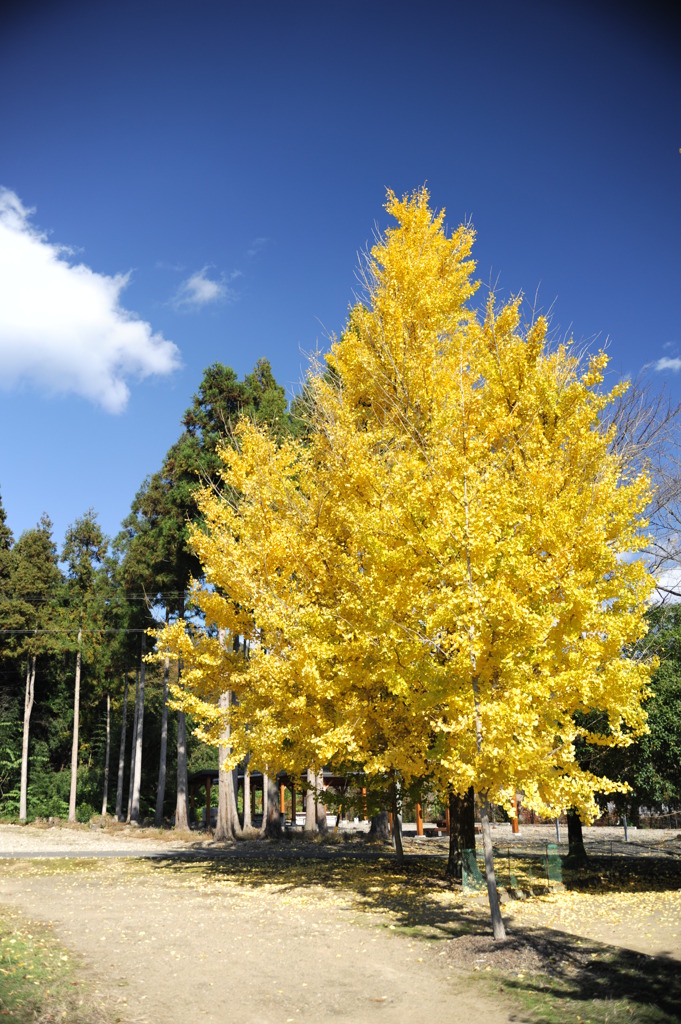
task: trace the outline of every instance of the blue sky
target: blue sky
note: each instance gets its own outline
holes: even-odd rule
[[[15,536],[49,512],[59,545],[68,524],[93,505],[106,532],[114,535],[145,475],[158,468],[207,365],[220,359],[244,375],[261,355],[269,358],[279,381],[292,391],[304,372],[306,354],[342,328],[353,293],[358,253],[385,224],[385,189],[405,192],[427,182],[435,207],[445,206],[451,227],[470,216],[477,231],[478,276],[507,295],[520,290],[552,313],[554,330],[600,344],[608,337],[614,374],[635,374],[645,365],[681,399],[681,62],[678,58],[679,24],[655,4],[555,2],[453,2],[231,3],[226,0],[124,0],[91,2],[22,0],[0,14],[0,189],[0,493]]]

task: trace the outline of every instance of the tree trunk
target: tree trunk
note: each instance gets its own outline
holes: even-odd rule
[[[141,642],[140,669],[140,678],[138,696],[139,707],[137,715],[137,727],[136,732],[134,782],[132,800],[131,821],[139,823],[140,819],[140,798],[142,763],[143,737],[144,710],[145,672],[146,666],[145,662],[146,636],[143,632]]]
[[[277,777],[271,778],[265,775],[263,779],[264,791],[267,794],[266,799],[266,809],[264,809],[265,834],[267,838],[277,840],[281,838],[281,822],[280,791]]]
[[[493,936],[495,940],[507,938],[500,909],[493,860],[493,849],[489,818],[489,807],[488,800],[482,800],[481,813],[482,832],[485,868],[493,932]]]
[[[305,794],[305,815],[304,832],[317,832],[317,826],[315,802],[316,775],[308,768],[306,774],[307,787]]]
[[[160,828],[163,824],[163,811],[166,783],[167,759],[168,717],[169,664],[169,656],[164,659],[163,692],[163,701],[161,731],[161,738],[157,795],[155,814],[155,825]]]
[[[186,718],[184,712],[178,710],[177,725],[177,796],[175,820],[175,828],[185,830],[189,829],[188,808],[188,780],[186,734]]]
[[[244,764],[243,795],[243,831],[250,830],[252,827],[251,802],[251,783],[249,767],[249,761],[250,755],[247,755]]]
[[[401,798],[399,781],[394,773],[391,788],[391,797],[393,820],[393,832],[392,836],[397,860],[401,864],[404,860],[404,852],[402,840],[402,825]]]
[[[369,833],[369,837],[374,840],[378,840],[391,841],[390,815],[387,809],[383,808],[378,815],[372,816]]]
[[[463,850],[475,850],[474,790],[471,786],[464,795],[460,796],[453,792],[449,793],[450,838],[449,845],[449,854],[446,874],[454,879],[462,880],[463,874]]]
[[[122,806],[123,802],[124,765],[125,755],[125,747],[127,724],[128,682],[127,672],[124,678],[124,693],[120,742],[117,784],[116,805],[116,817],[119,822],[123,820]]]
[[[178,711],[177,726],[177,797],[175,819],[175,829],[188,830],[189,826],[188,817],[188,780],[186,734],[186,720],[184,712]]]
[[[131,818],[132,800],[133,794],[136,752],[137,720],[138,710],[139,672],[138,668],[136,675],[135,699],[134,703],[133,723],[130,760],[128,798],[126,821],[130,822]]]
[[[107,693],[106,718],[106,744],[105,753],[104,776],[103,796],[101,813],[104,818],[107,813],[109,778],[110,746],[110,710],[111,702],[110,693]]]
[[[267,773],[263,773],[262,778],[262,814],[261,823],[259,831],[261,836],[266,833],[268,811],[269,781]]]
[[[21,777],[20,788],[20,807],[19,816],[21,821],[26,821],[27,815],[27,792],[30,721],[34,699],[36,667],[36,655],[28,657],[27,665],[22,743]]]
[[[82,628],[79,628],[77,641],[78,643],[76,665],[74,695],[74,714],[72,748],[71,767],[71,778],[68,822],[76,822],[76,814],[77,779],[78,761],[78,748],[79,714],[82,655],[81,647],[82,635]]]
[[[323,774],[319,774],[315,776],[315,813],[318,830],[323,833],[327,831],[327,819],[324,799]]]
[[[186,725],[186,717],[184,711],[178,711],[177,724],[177,793],[175,817],[175,829],[189,830],[188,799],[188,779],[187,756]],[[179,609],[179,618],[184,622],[184,598],[182,598]],[[182,667],[179,661],[178,666],[178,686]]]
[[[505,930],[499,907],[493,860],[493,851],[489,821],[489,806],[485,795],[481,815],[486,876],[494,939],[505,939]],[[483,743],[483,734],[480,710],[480,696],[476,657],[473,644],[474,638],[474,629],[472,624],[469,631],[470,642],[471,683],[473,695],[477,753],[481,754]],[[469,513],[467,483],[467,478],[464,473],[464,513],[466,538],[469,536]],[[473,582],[470,548],[466,552],[467,573],[471,597],[475,592]]]
[[[214,837],[217,841],[223,841],[232,840],[240,836],[242,832],[239,821],[233,770],[224,770],[223,766],[226,759],[231,753],[231,728],[228,719],[221,736],[221,744],[218,751],[219,759],[218,805],[216,826]],[[230,691],[226,691],[219,696],[218,707],[227,712],[230,706],[231,696]]]
[[[568,839],[568,861],[571,866],[578,867],[584,867],[588,860],[583,840],[582,824],[578,812],[572,807],[567,813]]]
[[[493,853],[489,817],[489,804],[486,797],[481,802],[481,818],[485,871],[493,934],[494,939],[504,939],[506,935],[500,909],[494,868]],[[477,751],[481,752],[483,740],[480,713],[479,688],[477,675],[473,675],[472,682],[474,701]],[[475,672],[475,660],[472,655],[473,668]]]

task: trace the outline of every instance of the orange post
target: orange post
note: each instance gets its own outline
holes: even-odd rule
[[[366,798],[367,792],[366,787],[362,787],[361,793],[363,800],[363,820],[366,821],[367,819],[367,807]]]
[[[423,823],[422,807],[420,803],[415,803],[416,819],[416,832],[417,836],[424,836]]]
[[[286,788],[284,784],[280,783],[279,789],[280,807],[280,814],[285,815],[285,798]]]
[[[448,805],[445,811],[445,833],[450,836],[451,832],[450,810]]]

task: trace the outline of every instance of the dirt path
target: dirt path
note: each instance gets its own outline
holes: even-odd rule
[[[295,1021],[365,1024],[410,1021],[416,1024],[455,1024],[483,1016],[487,1024],[521,1020],[517,1013],[471,992],[463,975],[447,964],[439,943],[399,935],[380,914],[361,913],[339,893],[300,893],[262,885],[248,887],[177,864],[165,868],[145,862],[44,862],[8,861],[0,883],[0,901],[36,920],[52,921],[56,935],[69,947],[83,955],[98,989],[105,994],[115,1019],[153,1024],[191,1024],[194,1020],[226,1024],[282,1024]]]

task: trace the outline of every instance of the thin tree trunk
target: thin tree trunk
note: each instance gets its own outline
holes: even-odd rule
[[[506,938],[506,934],[500,910],[494,868],[487,796],[485,793],[481,814],[486,877],[494,940]],[[477,672],[477,664],[472,642],[474,638],[474,628],[472,622],[469,631],[471,642],[470,658],[472,674],[471,679],[474,703],[476,738],[476,748],[479,755],[482,749],[483,738],[480,708],[479,682]],[[464,501],[465,531],[467,540],[469,535],[469,511],[466,474],[464,477]],[[471,595],[474,598],[474,590],[470,549],[467,549],[466,556],[468,581]]]
[[[69,822],[76,822],[76,815],[77,778],[78,762],[78,741],[80,692],[82,657],[81,645],[82,637],[82,628],[79,627],[77,642],[78,642],[76,665],[74,695],[74,713],[71,768],[71,779],[69,805]]]
[[[305,815],[304,832],[317,832],[317,824],[315,803],[316,777],[311,769],[307,769],[306,775],[307,787],[305,793]]]
[[[269,798],[269,781],[267,773],[263,773],[262,778],[262,817],[259,832],[261,836],[266,834],[268,813]]]
[[[391,788],[391,796],[393,820],[393,843],[396,853],[396,858],[399,863],[404,862],[404,852],[402,840],[402,815],[401,810],[400,787],[396,774],[394,773]]]
[[[116,805],[116,817],[119,822],[123,820],[123,814],[122,810],[123,798],[124,766],[127,723],[128,683],[128,677],[126,672],[124,679],[124,693],[120,742],[117,784]]]
[[[187,741],[186,734],[186,717],[184,711],[178,711],[177,724],[177,792],[175,818],[175,829],[189,830],[188,793]],[[184,621],[184,599],[182,598],[179,609],[179,619]],[[181,662],[178,662],[178,686],[182,668]]]
[[[136,744],[138,717],[139,669],[136,674],[136,681],[132,737],[131,743],[130,768],[128,799],[126,821],[130,823],[131,817],[135,770],[136,750]]]
[[[229,806],[229,790],[233,791],[233,784],[231,772],[225,771],[223,765],[230,752],[230,727],[227,723],[221,733],[221,744],[218,749],[219,772],[218,783],[218,802],[216,824],[214,835],[215,841],[225,841],[233,838],[233,823],[230,819]],[[225,691],[218,698],[218,708],[226,713],[229,709],[229,692]]]
[[[27,817],[27,797],[28,761],[30,726],[30,720],[34,699],[36,667],[36,655],[28,657],[27,665],[22,743],[21,780],[20,785],[20,809],[19,816],[21,821],[25,821]]]
[[[500,909],[493,860],[493,847],[491,835],[489,816],[489,802],[484,798],[481,802],[481,816],[484,860],[494,939],[504,939],[506,934]]]
[[[265,825],[264,832],[267,838],[277,840],[281,838],[281,820],[280,791],[276,775],[273,779],[265,775],[263,779],[264,790],[266,793],[266,807],[263,820]]]
[[[105,752],[104,781],[101,817],[106,817],[107,811],[108,798],[109,776],[110,748],[110,710],[111,702],[110,693],[107,693],[106,724],[106,747]]]
[[[221,741],[218,751],[219,764],[217,817],[214,838],[219,841],[232,840],[242,834],[238,814],[234,772],[224,768],[225,761],[232,754],[230,710],[234,697],[230,690],[226,690],[218,697],[218,707],[224,714],[224,726],[220,736]],[[225,630],[219,629],[219,639],[221,648],[226,651]],[[234,638],[234,650],[238,651],[238,637]]]
[[[475,850],[474,790],[471,786],[463,796],[450,791],[449,796],[450,838],[449,843],[449,854],[446,874],[454,879],[463,880],[463,856],[464,850]]]
[[[163,823],[163,808],[165,796],[167,764],[168,713],[169,669],[169,657],[165,657],[164,663],[163,686],[163,701],[161,731],[161,738],[157,795],[155,814],[155,825],[160,828]]]
[[[186,718],[184,712],[178,710],[177,727],[177,797],[175,817],[175,829],[188,830],[189,826],[188,815],[188,779],[186,733]]]
[[[494,940],[506,938],[506,934],[500,910],[493,860],[493,849],[489,819],[489,804],[485,795],[481,801],[481,818],[485,871]],[[480,714],[479,688],[477,675],[473,675],[472,680],[474,699],[477,751],[481,751],[483,739]],[[472,655],[472,662],[476,661]]]
[[[146,664],[145,665],[146,634],[142,632],[140,662],[140,679],[138,696],[139,706],[137,717],[136,744],[134,782],[132,800],[131,821],[139,823],[140,819],[140,800],[143,742],[144,708],[145,674]]]
[[[216,826],[214,838],[219,841],[232,840],[242,835],[242,829],[239,821],[233,770],[224,770],[224,762],[231,753],[231,727],[227,718],[225,727],[221,735],[221,744],[219,748],[219,758],[218,805]],[[232,695],[230,691],[225,691],[219,696],[218,705],[222,711],[229,712]]]
[[[249,767],[249,763],[250,755],[247,755],[244,764],[243,795],[243,831],[250,830],[252,827],[251,802],[251,781]]]

